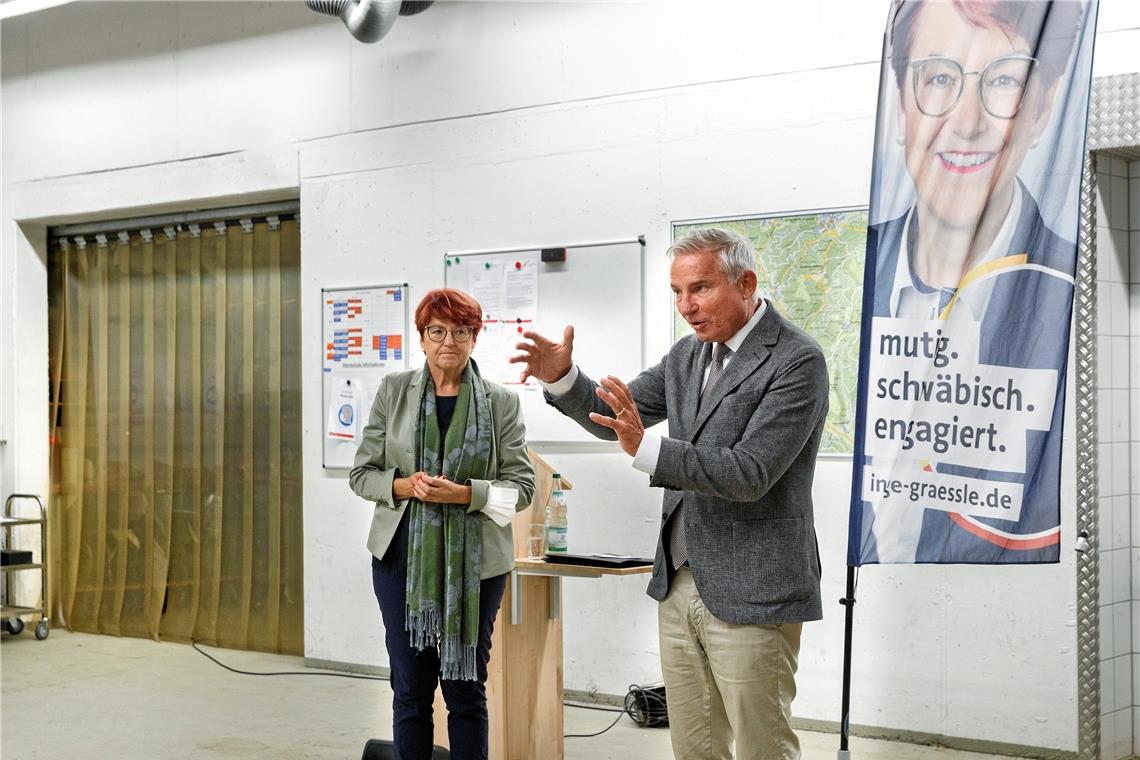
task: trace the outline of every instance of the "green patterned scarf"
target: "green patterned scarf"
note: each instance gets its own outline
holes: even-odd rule
[[[480,514],[468,514],[465,505],[443,505],[411,499],[407,583],[407,628],[413,646],[418,650],[433,646],[438,648],[443,680],[477,680],[476,655],[479,627],[479,598],[482,551]],[[416,470],[445,477],[461,485],[471,478],[487,478],[491,447],[491,419],[484,383],[473,360],[469,360],[461,379],[454,414],[444,439],[440,440],[434,381],[425,365],[423,387],[416,427]]]

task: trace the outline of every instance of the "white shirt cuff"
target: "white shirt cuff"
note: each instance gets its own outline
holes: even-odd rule
[[[512,487],[503,487],[491,485],[489,489],[487,504],[481,509],[498,525],[503,528],[512,521],[515,515],[515,507],[518,497],[518,490]]]
[[[643,438],[635,455],[632,464],[634,468],[651,476],[655,473],[661,447],[662,438],[658,433],[646,430],[643,434]]]
[[[551,383],[539,381],[543,388],[553,397],[557,398],[569,392],[578,378],[579,371],[576,365],[572,366],[565,376]]]

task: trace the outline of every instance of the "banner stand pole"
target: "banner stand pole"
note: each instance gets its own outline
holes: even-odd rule
[[[848,748],[849,734],[851,656],[852,631],[853,627],[853,609],[856,601],[855,596],[855,586],[856,568],[848,564],[847,571],[845,597],[838,601],[845,607],[844,645],[842,681],[842,699],[840,729],[840,747],[837,753],[837,760],[851,760],[851,754]]]

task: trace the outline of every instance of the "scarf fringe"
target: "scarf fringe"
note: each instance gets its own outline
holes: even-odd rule
[[[441,635],[441,618],[439,610],[434,608],[414,612],[408,607],[406,617],[406,628],[409,634],[411,646],[418,651],[433,647],[439,650],[441,669],[441,678],[447,680],[477,681],[476,658],[476,647],[463,645],[458,634]]]
[[[413,611],[409,604],[406,614],[406,629],[409,634],[411,646],[418,651],[422,651],[427,648],[436,646],[441,631],[441,618],[440,611],[436,608],[431,608]]]
[[[477,681],[476,666],[476,647],[462,645],[459,635],[448,635],[443,637],[441,649],[441,678],[447,680]]]

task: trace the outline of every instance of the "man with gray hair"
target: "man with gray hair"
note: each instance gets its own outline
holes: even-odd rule
[[[758,296],[754,249],[744,237],[716,227],[689,233],[669,248],[671,285],[677,309],[696,333],[680,339],[657,365],[645,370],[628,384],[609,375],[596,384],[572,362],[573,326],[567,327],[560,343],[529,331],[512,361],[526,365],[521,377],[533,376],[543,383],[549,402],[599,438],[618,441],[638,469],[650,475],[650,486],[665,488],[661,527],[648,594],[659,602],[660,653],[675,757],[717,760],[736,758],[790,760],[800,757],[799,742],[790,724],[802,622],[821,619],[820,570],[811,491],[815,462],[828,406],[828,374],[819,345]],[[667,419],[668,437],[644,429]]]

